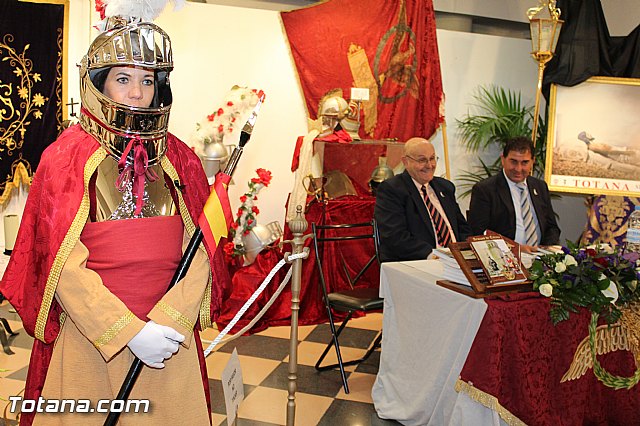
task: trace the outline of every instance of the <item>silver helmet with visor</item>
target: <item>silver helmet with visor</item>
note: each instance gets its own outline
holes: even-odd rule
[[[148,157],[149,165],[157,164],[166,151],[166,139],[172,96],[169,84],[169,74],[173,67],[171,44],[170,39],[166,32],[153,23],[130,20],[117,16],[108,18],[105,31],[94,40],[80,66],[80,89],[82,104],[80,122],[84,130],[96,138],[111,156],[119,160],[131,139],[139,139],[144,143]],[[111,67],[136,67],[154,71],[155,79],[153,100],[149,107],[134,107],[117,102],[103,94],[105,80]]]

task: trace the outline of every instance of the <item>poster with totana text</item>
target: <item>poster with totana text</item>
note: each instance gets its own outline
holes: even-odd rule
[[[545,178],[550,190],[557,191],[590,194],[623,195],[640,195],[640,111],[640,79],[593,77],[581,84],[571,87],[552,85],[549,103],[549,122],[547,138],[547,152]]]

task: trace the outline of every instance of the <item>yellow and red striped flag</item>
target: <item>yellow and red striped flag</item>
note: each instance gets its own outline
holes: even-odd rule
[[[215,252],[219,242],[222,237],[227,237],[229,228],[232,221],[232,215],[227,190],[228,185],[231,179],[229,175],[219,172],[216,176],[210,195],[207,200],[198,221],[198,225],[203,233],[204,240],[211,252]]]

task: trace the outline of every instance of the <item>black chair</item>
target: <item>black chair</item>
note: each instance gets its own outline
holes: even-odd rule
[[[379,237],[375,219],[368,223],[332,225],[318,225],[313,222],[312,226],[316,263],[318,267],[323,297],[327,311],[332,338],[318,360],[315,366],[316,370],[323,371],[339,367],[345,393],[349,393],[344,367],[357,364],[367,359],[380,344],[382,336],[381,330],[362,358],[343,362],[338,338],[355,312],[364,312],[383,309],[383,300],[379,295],[379,288],[356,288],[355,285],[372,265],[379,269],[380,265],[378,246]],[[323,267],[322,250],[329,244],[336,244],[336,249],[346,246],[346,241],[370,239],[375,253],[371,257],[353,277],[350,272],[344,255],[340,251],[340,259],[343,272],[351,287],[349,290],[330,292],[328,290],[326,272]],[[324,366],[320,366],[332,346],[335,347],[338,363]],[[347,313],[346,318],[336,331],[332,309]]]

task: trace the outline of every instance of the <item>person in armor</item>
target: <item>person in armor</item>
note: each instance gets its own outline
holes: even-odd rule
[[[65,130],[44,153],[34,178],[14,250],[0,287],[23,320],[25,330],[35,337],[24,399],[50,401],[56,399],[90,400],[95,413],[22,413],[21,424],[102,424],[107,415],[97,401],[114,400],[135,355],[150,368],[144,367],[129,398],[149,400],[148,412],[122,413],[119,424],[210,424],[208,380],[198,330],[206,329],[217,315],[226,278],[218,275],[225,270],[220,256],[213,260],[210,248],[201,245],[185,278],[165,294],[210,190],[199,159],[185,144],[166,131],[172,99],[168,76],[173,67],[170,38],[162,29],[151,23],[110,17],[105,31],[94,40],[80,67],[82,105],[80,123]]]

